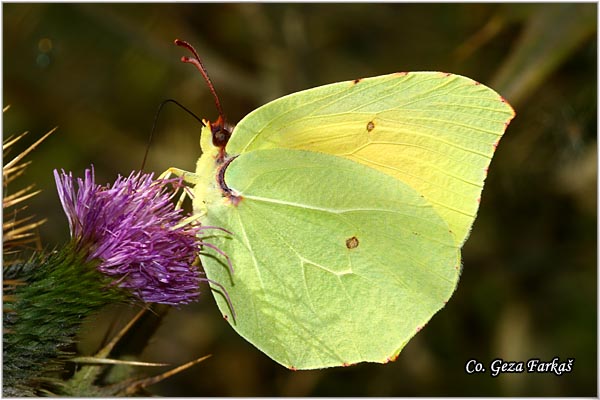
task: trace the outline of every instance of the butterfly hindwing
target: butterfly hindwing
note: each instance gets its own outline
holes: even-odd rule
[[[236,313],[235,322],[228,304],[222,296],[216,296],[221,310],[239,333],[275,360],[290,368],[310,369],[368,361],[384,362],[394,357],[404,345],[445,303],[452,294],[459,276],[460,252],[446,223],[423,197],[401,181],[361,164],[328,154],[288,149],[267,149],[243,153],[227,167],[223,178],[236,198],[223,197],[210,206],[206,224],[227,228],[233,235],[220,235],[211,242],[231,256],[236,272],[231,276],[226,266],[210,251],[201,259],[208,276],[224,285],[229,294]]]

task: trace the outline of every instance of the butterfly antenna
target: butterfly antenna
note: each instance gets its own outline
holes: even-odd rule
[[[200,72],[204,78],[214,98],[216,107],[220,117],[224,125],[225,120],[224,113],[219,100],[218,96],[205,68],[193,46],[186,42],[178,39],[175,39],[174,43],[178,46],[183,47],[187,49],[193,54],[193,58],[182,56],[181,61],[185,63],[189,63],[195,66]]]
[[[146,164],[147,159],[151,145],[154,133],[156,129],[158,118],[162,109],[166,103],[173,103],[178,106],[198,121],[204,126],[202,119],[200,118],[190,110],[177,101],[173,99],[166,99],[160,103],[156,112],[146,148],[143,159],[142,164],[140,169],[143,170]]]

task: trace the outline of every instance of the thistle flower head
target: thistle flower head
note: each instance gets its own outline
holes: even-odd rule
[[[181,179],[154,179],[152,174],[132,173],[126,178],[119,176],[113,185],[99,186],[94,181],[94,168],[85,171],[84,178],[74,179],[71,173],[54,171],[59,196],[69,222],[71,237],[76,243],[77,250],[86,252],[88,261],[95,260],[99,262],[97,269],[104,274],[113,278],[116,285],[130,290],[144,302],[159,303],[175,305],[188,303],[197,299],[199,282],[207,279],[200,276],[200,272],[193,264],[201,243],[197,235],[203,228],[197,223],[184,223],[183,211],[174,207],[168,186],[181,187]]]

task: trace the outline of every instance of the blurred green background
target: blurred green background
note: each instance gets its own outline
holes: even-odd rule
[[[54,188],[52,169],[61,167],[78,175],[93,162],[99,183],[140,168],[156,109],[161,100],[173,97],[207,119],[217,118],[213,101],[198,71],[178,61],[187,52],[171,44],[176,37],[194,44],[209,71],[229,120],[234,122],[267,101],[295,91],[337,81],[401,71],[438,70],[465,75],[494,88],[512,104],[517,113],[494,157],[483,195],[480,212],[464,251],[464,269],[457,291],[448,304],[405,348],[396,362],[385,365],[367,364],[319,371],[291,372],[276,364],[236,334],[221,317],[208,292],[198,304],[171,311],[140,356],[144,361],[182,363],[209,353],[214,357],[149,389],[152,393],[171,396],[331,396],[597,396],[597,4],[185,4],[3,4],[3,104],[12,106],[3,114],[3,136],[29,131],[24,147],[55,126],[60,128],[30,156],[33,163],[11,192],[34,181],[42,193],[30,201],[30,212],[50,220],[38,230],[48,248],[66,242],[69,231]],[[160,172],[170,166],[192,170],[199,153],[199,123],[171,104],[161,114],[146,170]],[[573,372],[558,377],[551,374],[466,375],[464,366],[472,357],[487,365],[494,359],[525,361],[532,357],[548,360],[574,358]],[[84,330],[82,350],[91,353],[103,327],[129,311],[110,309]]]

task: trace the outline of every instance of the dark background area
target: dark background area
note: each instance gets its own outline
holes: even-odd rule
[[[291,396],[326,395],[359,396],[597,396],[597,4],[147,4],[3,4],[3,106],[12,106],[3,114],[3,136],[29,131],[24,147],[55,126],[60,128],[29,157],[34,162],[12,191],[33,182],[43,192],[30,201],[30,212],[49,221],[38,229],[43,243],[48,249],[66,242],[69,230],[54,188],[52,169],[63,168],[78,175],[93,162],[101,184],[140,167],[156,108],[163,99],[174,98],[194,110],[201,117],[215,119],[217,114],[210,93],[196,70],[178,61],[187,52],[171,44],[176,37],[194,44],[209,71],[229,120],[234,122],[267,101],[295,91],[338,81],[402,71],[437,70],[466,75],[495,89],[511,103],[518,114],[500,144],[491,165],[478,217],[463,251],[463,273],[456,293],[442,311],[406,346],[396,362],[384,365],[362,364],[346,368],[292,372],[276,364],[236,334],[221,317],[209,292],[197,304],[170,311],[140,357],[145,361],[179,364],[210,353],[212,358],[149,389],[153,393],[170,396]],[[146,169],[159,173],[171,166],[192,170],[199,155],[199,124],[175,106],[167,106],[160,116]],[[537,358],[548,360],[574,358],[573,372],[559,376],[544,374],[466,375],[465,362],[474,358],[487,365],[496,358],[519,361]],[[82,351],[91,353],[109,323],[133,310],[110,309],[82,331]],[[159,371],[145,368],[139,371],[151,375]]]

